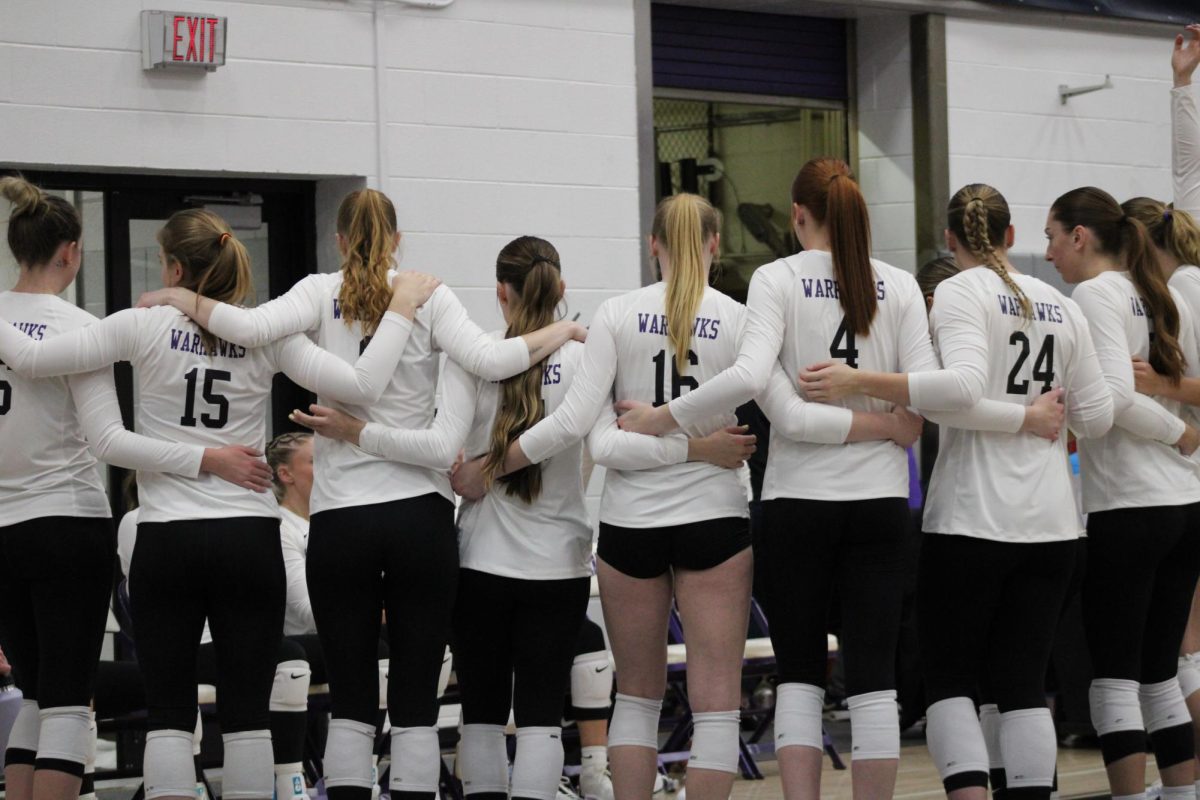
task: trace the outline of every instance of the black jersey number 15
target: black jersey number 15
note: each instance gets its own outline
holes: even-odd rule
[[[1010,344],[1020,348],[1017,358],[1008,376],[1006,392],[1013,395],[1028,395],[1031,382],[1027,379],[1017,380],[1031,352],[1030,341],[1024,332],[1016,331],[1010,337]],[[1048,335],[1044,339],[1034,362],[1032,374],[1033,379],[1042,383],[1041,393],[1050,392],[1054,378],[1054,335]]]
[[[227,424],[229,417],[229,403],[227,398],[216,390],[216,382],[230,382],[232,373],[224,370],[204,369],[202,395],[205,402],[216,409],[217,414],[203,413],[198,421],[208,428],[222,428]],[[187,427],[197,427],[197,419],[195,415],[196,394],[200,378],[201,368],[195,367],[184,375],[187,384],[184,413],[180,421],[181,425]]]

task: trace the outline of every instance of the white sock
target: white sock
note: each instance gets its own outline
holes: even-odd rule
[[[1112,797],[1111,800],[1146,800],[1146,794],[1147,793],[1143,792],[1138,794],[1133,795],[1115,796]]]
[[[581,748],[581,772],[603,773],[607,768],[607,746],[589,746]]]
[[[278,764],[274,765],[275,779],[275,800],[293,800],[306,797],[306,786],[303,771],[303,765],[298,763]]]
[[[1159,797],[1163,800],[1194,800],[1195,796],[1195,786],[1194,785],[1174,786],[1163,786]]]

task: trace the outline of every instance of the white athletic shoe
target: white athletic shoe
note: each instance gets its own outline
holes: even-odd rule
[[[653,795],[660,795],[667,793],[674,792],[679,789],[680,782],[668,776],[661,772],[657,771],[653,791]]]
[[[606,770],[601,772],[584,771],[580,773],[579,778],[580,792],[585,800],[614,800],[614,797],[610,773]]]
[[[556,800],[581,800],[580,796],[574,789],[568,776],[562,775],[559,784],[556,794]]]

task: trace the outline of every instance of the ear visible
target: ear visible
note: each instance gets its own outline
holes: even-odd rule
[[[295,480],[290,468],[285,464],[278,466],[277,473],[279,481],[285,485],[294,484]]]
[[[927,309],[927,313],[931,312],[934,301],[934,294],[925,294],[924,297]]]
[[[956,235],[948,228],[944,230],[944,238],[947,249],[952,253],[956,253],[959,247],[959,244]]]
[[[806,209],[801,205],[797,203],[792,203],[792,221],[794,226],[803,227],[806,223]]]
[[[73,268],[80,257],[81,251],[78,240],[71,242],[64,242],[59,245],[52,260],[52,264],[59,267],[69,268]]]
[[[560,289],[560,298],[565,296],[566,288],[567,286],[565,280],[560,279],[559,283]]]
[[[508,303],[507,290],[507,286],[503,283],[497,281],[496,288],[496,295],[498,300],[502,305]]]
[[[1071,231],[1073,248],[1077,250],[1082,250],[1086,243],[1088,236],[1088,231],[1083,225],[1078,225]]]
[[[1010,224],[1005,231],[1004,242],[1005,249],[1010,249],[1013,247],[1015,240],[1015,227]]]
[[[184,275],[184,271],[178,259],[170,258],[168,268],[173,279],[174,284],[177,285],[182,282]]]
[[[659,249],[660,245],[656,236],[651,234],[649,238],[649,245],[650,253],[653,258],[658,258],[660,254]]]
[[[393,246],[393,250],[398,248],[402,238],[402,232],[397,231],[394,236]]]
[[[720,233],[718,232],[712,237],[708,249],[715,260],[720,248]]]
[[[335,234],[336,244],[340,255],[345,257],[348,251],[348,242],[345,236],[344,236],[339,232]]]

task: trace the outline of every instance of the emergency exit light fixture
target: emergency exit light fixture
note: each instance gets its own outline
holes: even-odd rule
[[[181,69],[213,71],[225,64],[226,48],[227,18],[192,12],[144,10],[141,15],[143,70]]]

